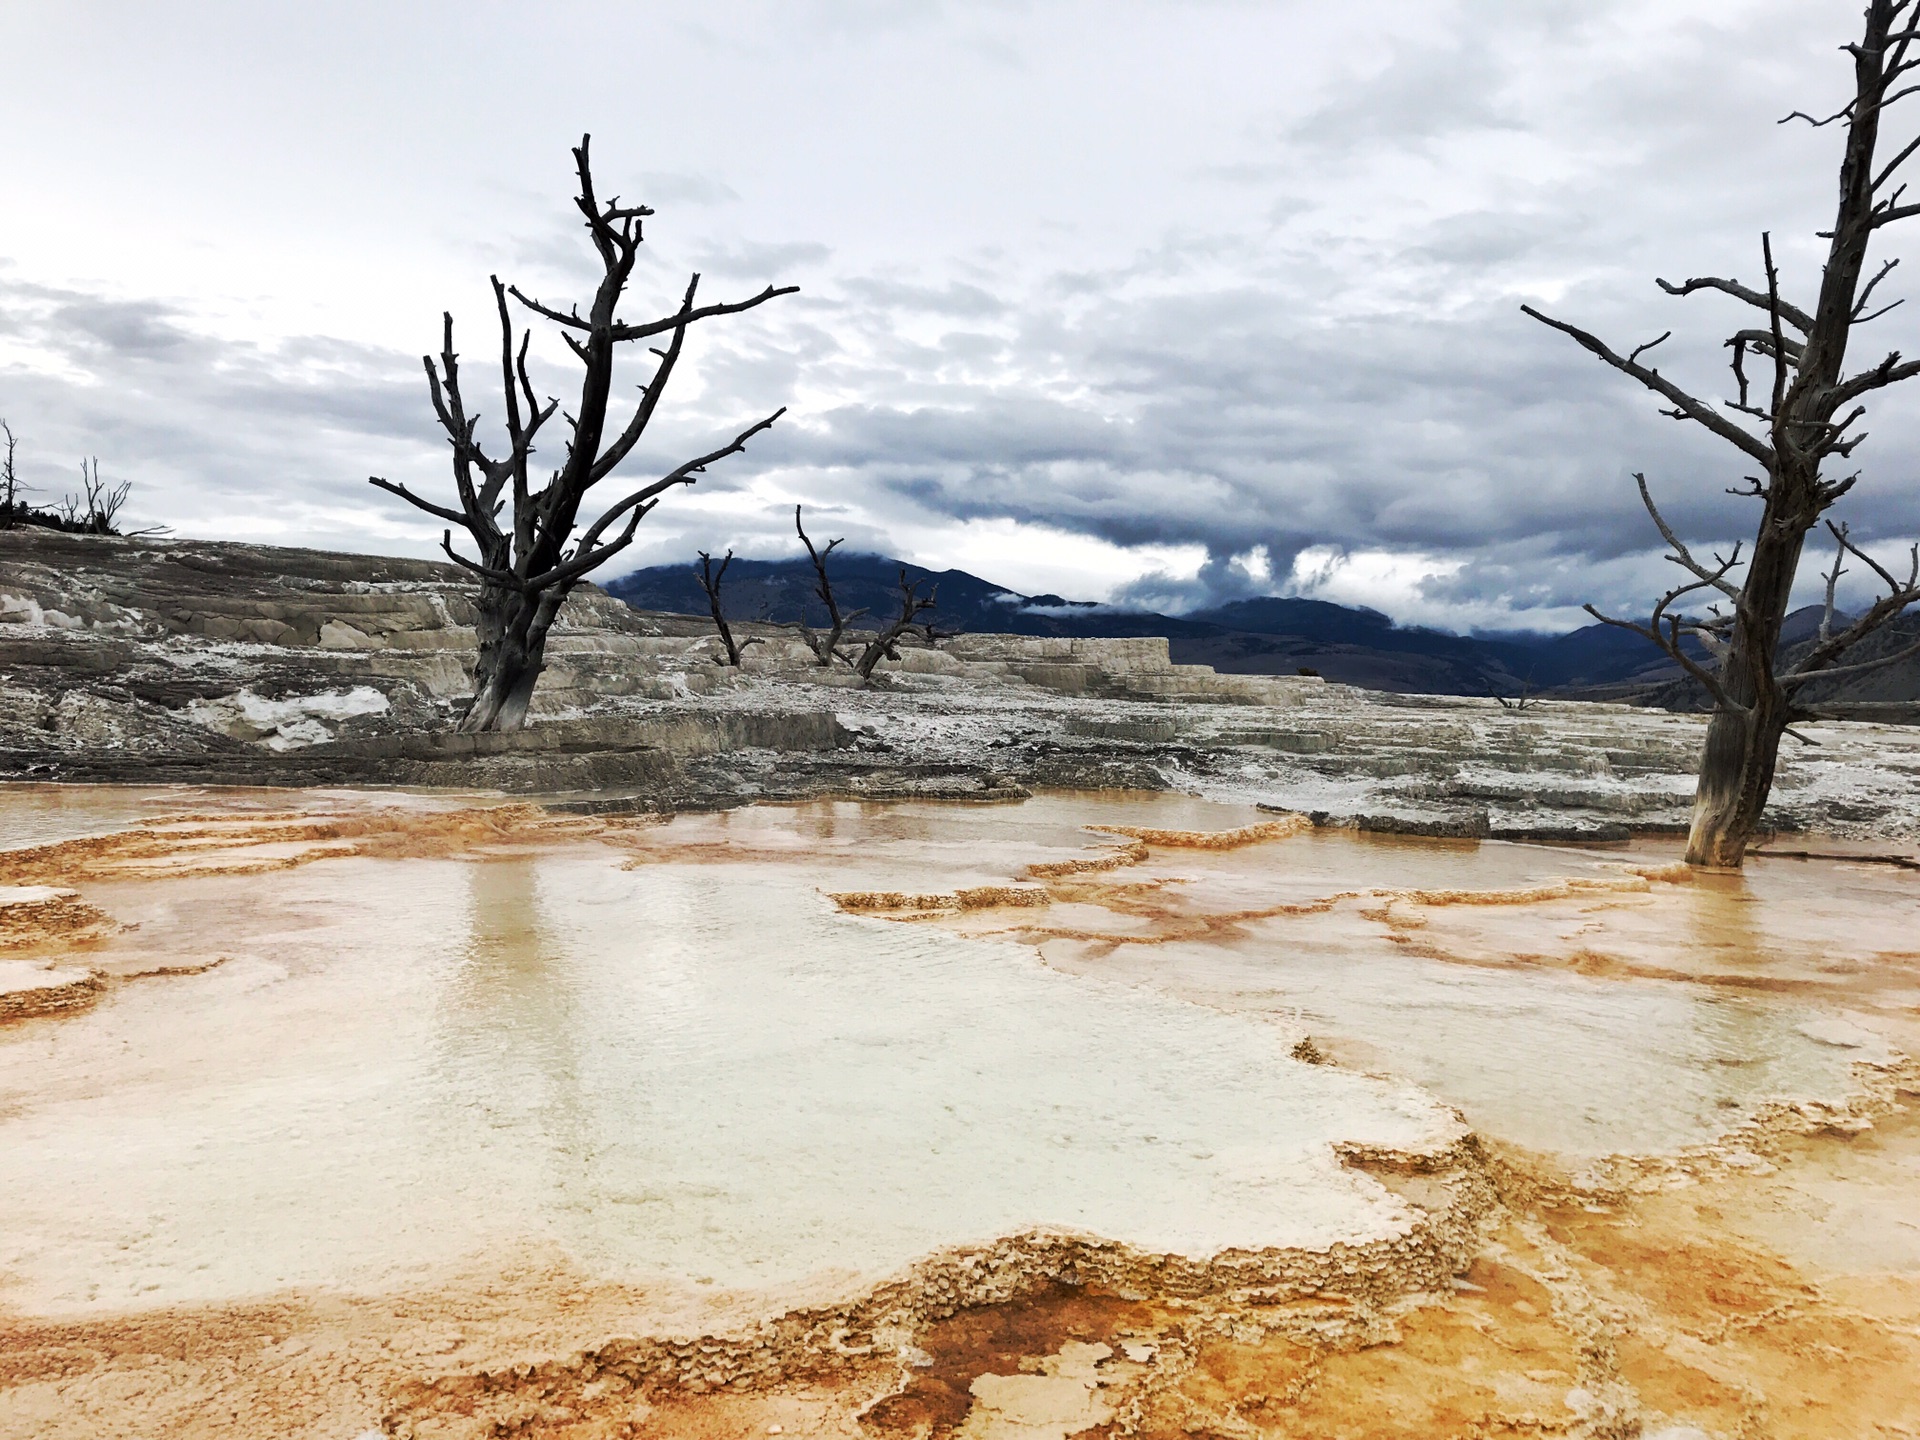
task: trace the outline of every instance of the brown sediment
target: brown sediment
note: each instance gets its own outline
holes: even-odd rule
[[[1107,871],[1143,863],[1150,857],[1146,842],[1136,840],[1132,845],[1115,848],[1100,855],[1054,862],[1040,862],[1028,865],[1022,873],[1028,878],[1041,879]]]
[[[1103,1344],[1119,1339],[1154,1349],[1165,1324],[1163,1307],[1106,1293],[1089,1293],[1087,1287],[1050,1282],[1017,1301],[969,1308],[924,1326],[913,1339],[920,1354],[909,1361],[900,1388],[866,1408],[861,1419],[877,1435],[912,1437],[951,1431],[963,1424],[975,1402],[973,1387],[980,1376],[1031,1373],[1034,1357],[1051,1355],[1070,1342]]]
[[[1540,885],[1506,889],[1436,889],[1380,890],[1373,893],[1388,901],[1398,900],[1430,906],[1457,905],[1530,905],[1577,897],[1650,893],[1655,883],[1675,884],[1688,882],[1694,877],[1686,865],[1650,867],[1622,867],[1630,872],[1619,876],[1567,877]]]
[[[103,980],[89,969],[41,959],[5,959],[9,954],[67,952],[100,941],[115,928],[107,915],[81,899],[75,890],[49,886],[0,887],[0,1024],[42,1016],[73,1013],[91,1007],[103,989]]]
[[[1402,1235],[1320,1249],[1227,1250],[1205,1258],[1139,1252],[1122,1244],[1067,1232],[1035,1231],[931,1255],[904,1274],[847,1303],[790,1312],[742,1333],[613,1340],[561,1357],[499,1369],[463,1370],[409,1382],[394,1391],[382,1424],[401,1440],[510,1433],[514,1417],[556,1412],[578,1415],[606,1395],[653,1404],[675,1397],[780,1388],[797,1382],[832,1385],[891,1371],[902,1377],[886,1388],[911,1397],[913,1361],[924,1339],[969,1334],[967,1325],[934,1328],[983,1306],[1048,1308],[1065,1287],[1086,1297],[1133,1298],[1198,1314],[1261,1306],[1274,1324],[1318,1333],[1331,1324],[1341,1330],[1414,1292],[1444,1287],[1469,1264],[1494,1194],[1478,1143],[1465,1135],[1426,1153],[1348,1147],[1342,1157],[1402,1196],[1415,1220]],[[890,1409],[884,1400],[874,1410],[901,1420],[915,1401]]]
[[[1005,906],[1028,907],[1048,904],[1051,898],[1046,890],[1008,886],[977,886],[946,893],[910,894],[899,892],[841,892],[828,895],[842,910],[851,913],[888,912],[913,912],[917,914],[985,909]]]
[[[312,810],[231,815],[189,814],[164,817],[111,833],[0,851],[0,885],[71,885],[103,881],[148,880],[190,876],[266,874],[332,858],[423,858],[482,853],[493,847],[551,843],[571,839],[623,839],[646,821],[623,817],[593,817],[558,814],[534,804],[515,803],[432,810],[394,807],[316,814]]]
[[[1169,848],[1207,850],[1230,850],[1290,837],[1312,830],[1312,821],[1304,815],[1290,815],[1283,819],[1263,822],[1220,831],[1178,830],[1104,824],[1094,824],[1084,827],[1092,831],[1126,836],[1150,846]]]
[[[40,885],[16,887],[0,887],[0,952],[42,948],[52,945],[76,946],[101,938],[112,930],[112,921],[104,912],[82,900],[78,892],[66,887]]]
[[[69,968],[29,967],[20,962],[0,962],[0,1023],[82,1010],[94,1004],[103,988],[102,980],[89,971]],[[8,973],[15,966],[30,973]]]

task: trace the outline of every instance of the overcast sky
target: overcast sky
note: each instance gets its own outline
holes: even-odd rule
[[[0,9],[0,406],[42,499],[71,488],[83,452],[134,485],[133,516],[188,535],[429,554],[439,531],[364,483],[375,472],[433,492],[452,488],[418,363],[451,308],[476,391],[496,343],[488,273],[549,299],[586,299],[597,267],[571,202],[571,145],[590,129],[599,186],[657,209],[629,314],[666,314],[693,269],[715,299],[791,282],[803,293],[700,328],[634,475],[666,467],[785,404],[777,429],[656,511],[616,571],[730,546],[758,557],[791,554],[791,504],[806,502],[815,532],[1022,589],[1184,608],[1245,593],[1313,594],[1448,628],[1573,626],[1581,601],[1642,606],[1663,569],[1628,476],[1642,469],[1685,534],[1708,541],[1752,526],[1735,451],[1660,416],[1638,388],[1518,312],[1527,300],[1630,346],[1673,328],[1662,369],[1716,399],[1731,392],[1721,338],[1749,320],[1732,301],[1662,296],[1653,276],[1759,275],[1759,232],[1771,227],[1791,298],[1813,293],[1841,135],[1774,121],[1843,100],[1860,0],[1422,0],[1418,3],[857,0],[231,4],[14,0]],[[1881,398],[1847,515],[1879,547],[1920,534],[1920,386]],[[1918,304],[1863,333],[1855,357],[1920,348]],[[558,343],[537,333],[541,387],[564,397],[575,375]]]

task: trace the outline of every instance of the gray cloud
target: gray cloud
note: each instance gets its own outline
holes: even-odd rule
[[[1748,317],[1711,296],[1676,301],[1654,287],[1654,274],[1753,276],[1761,228],[1772,228],[1797,294],[1817,281],[1822,210],[1831,204],[1835,133],[1775,127],[1788,107],[1826,105],[1845,83],[1835,46],[1857,22],[1841,0],[1617,1],[1553,10],[1522,0],[1410,5],[1351,21],[1324,6],[1098,6],[1068,0],[971,10],[813,0],[800,19],[776,6],[685,13],[649,36],[698,79],[747,67],[713,127],[733,126],[722,163],[696,163],[696,138],[624,150],[617,128],[555,108],[538,188],[488,192],[486,217],[448,224],[458,276],[432,275],[366,343],[266,325],[253,339],[233,301],[211,322],[190,293],[47,281],[42,267],[0,269],[0,413],[15,421],[47,482],[59,485],[74,456],[95,450],[137,480],[136,502],[185,529],[429,549],[434,531],[368,492],[369,471],[443,485],[444,451],[424,402],[417,353],[438,346],[437,309],[454,308],[475,374],[491,374],[490,268],[551,299],[584,299],[597,275],[577,218],[566,209],[564,147],[591,120],[604,187],[644,196],[662,212],[636,282],[634,308],[663,313],[698,268],[727,296],[766,283],[801,283],[804,293],[703,331],[637,470],[661,467],[785,402],[790,415],[649,520],[635,563],[732,543],[747,553],[788,553],[790,504],[805,499],[824,530],[941,564],[978,527],[1014,523],[1101,552],[1121,599],[1190,607],[1285,584],[1441,624],[1569,623],[1588,600],[1627,609],[1660,584],[1662,562],[1628,475],[1646,470],[1670,516],[1691,537],[1726,540],[1751,523],[1733,450],[1661,416],[1633,384],[1518,313],[1524,299],[1629,346],[1673,328],[1661,366],[1697,392],[1729,392],[1721,337]],[[1920,424],[1903,396],[1882,399],[1861,455],[1855,531],[1884,546],[1920,532]],[[571,361],[548,338],[537,342],[537,380],[568,394]],[[1877,325],[1873,355],[1920,342],[1905,309]],[[1011,548],[971,567],[1013,586],[1034,566]]]

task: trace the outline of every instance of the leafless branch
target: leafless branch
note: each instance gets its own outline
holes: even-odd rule
[[[697,551],[700,563],[697,578],[709,602],[710,612],[724,649],[724,661],[716,657],[716,662],[735,668],[740,667],[742,652],[753,644],[763,643],[763,637],[750,637],[743,641],[738,641],[725,617],[721,597],[721,589],[725,573],[735,554],[729,548],[716,571],[709,552]]]
[[[1824,603],[1822,617],[1817,634],[1817,643],[1824,644],[1831,638],[1832,625],[1836,612],[1836,595],[1838,582],[1848,572],[1842,567],[1846,554],[1847,525],[1843,522],[1835,530],[1838,543],[1833,564],[1826,576]]]
[[[829,621],[827,632],[817,633],[802,620],[791,625],[813,653],[819,666],[828,668],[836,658],[853,664],[852,658],[840,652],[839,646],[849,624],[867,613],[864,608],[843,615],[833,591],[827,567],[828,556],[843,542],[843,538],[835,538],[818,550],[804,530],[802,523],[802,505],[795,506],[795,530],[807,551],[816,575],[815,594],[825,608]]]
[[[1874,276],[1865,283],[1852,310],[1852,320],[1854,324],[1867,323],[1861,318],[1867,308],[1874,290],[1899,263],[1898,257],[1884,262]],[[1884,309],[1874,314],[1886,313]],[[1920,144],[1920,140],[1916,140],[1915,144]]]
[[[1682,642],[1686,636],[1696,634],[1701,627],[1681,616],[1668,613],[1669,607],[1683,595],[1704,588],[1699,581],[1668,592],[1655,604],[1650,621],[1645,624],[1606,615],[1589,603],[1582,608],[1602,623],[1630,631],[1651,641],[1705,687],[1717,705],[1739,712],[1750,708],[1735,701],[1722,684],[1719,677],[1701,665],[1684,650]]]
[[[1695,421],[1767,465],[1773,464],[1773,452],[1769,446],[1654,371],[1618,354],[1592,334],[1541,313],[1529,305],[1522,305],[1522,311],[1538,321],[1564,333],[1609,365],[1633,377],[1649,389],[1673,402],[1676,409],[1667,413]]]
[[[1723,561],[1715,555],[1716,566],[1710,569],[1696,559],[1661,514],[1651,496],[1649,487],[1643,473],[1636,472],[1634,476],[1644,505],[1662,537],[1674,551],[1667,559],[1692,573],[1705,586],[1709,586],[1737,602],[1740,591],[1724,577],[1739,565],[1741,545],[1736,543],[1731,555]]]
[[[1770,232],[1762,232],[1763,259],[1768,287],[1767,291],[1774,378],[1770,416],[1779,417],[1786,387],[1787,362],[1785,356],[1785,345],[1781,325],[1781,299],[1779,294],[1778,275],[1772,256]]]
[[[1873,391],[1920,375],[1920,362],[1901,363],[1899,351],[1889,353],[1882,362],[1871,370],[1841,382],[1826,393],[1835,409]]]
[[[436,504],[412,493],[403,485],[375,476],[369,476],[369,483],[401,498],[420,509],[453,524],[466,525],[468,519],[464,514]]]
[[[1817,642],[1790,673],[1780,677],[1782,686],[1797,687],[1815,680],[1880,668],[1920,648],[1839,667],[1830,663],[1920,601],[1920,544],[1910,551],[1910,571],[1904,582],[1852,541],[1848,527],[1828,521],[1827,528],[1836,541],[1837,553],[1827,584],[1827,603]],[[1836,635],[1831,630],[1835,589],[1844,557],[1850,554],[1867,565],[1888,589],[1844,631]]]
[[[1656,279],[1656,284],[1668,294],[1683,297],[1700,290],[1714,290],[1731,296],[1762,310],[1772,312],[1767,294],[1743,285],[1739,281],[1717,277],[1695,277],[1677,285],[1662,279]],[[1813,329],[1813,318],[1804,311],[1783,301],[1780,306],[1780,315],[1805,333]]]
[[[748,427],[727,444],[684,463],[665,475],[627,496],[603,514],[582,536],[575,554],[586,551],[595,544],[608,526],[629,508],[650,500],[676,485],[690,484],[712,464],[744,450],[750,439],[773,426],[786,412],[785,406]],[[551,579],[537,577],[528,583],[535,585],[557,583]]]
[[[1652,341],[1647,342],[1636,348],[1628,355],[1628,363],[1636,362],[1640,355],[1658,346],[1671,336],[1672,330],[1668,330]]]
[[[899,660],[898,646],[900,640],[917,629],[926,632],[930,644],[932,639],[931,627],[919,622],[919,616],[935,607],[937,602],[937,583],[924,598],[918,592],[919,581],[910,581],[907,570],[902,566],[899,575],[900,611],[866,646],[854,664],[862,679],[869,679],[881,658]]]

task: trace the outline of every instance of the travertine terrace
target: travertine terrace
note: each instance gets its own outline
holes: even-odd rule
[[[804,646],[773,631],[738,673],[712,663],[718,647],[704,621],[635,613],[588,586],[576,593],[557,633],[529,732],[476,738],[447,733],[472,650],[463,579],[448,566],[261,547],[7,532],[0,535],[0,773],[21,779],[263,784],[401,784],[576,795],[582,804],[656,811],[808,796],[1008,798],[1043,787],[1168,789],[1275,806],[1362,828],[1448,834],[1610,839],[1683,824],[1701,719],[1616,705],[1544,701],[1517,713],[1490,700],[1374,694],[1303,677],[1234,676],[1168,662],[1165,642],[965,635],[883,666],[875,685],[807,664]],[[1920,827],[1920,730],[1852,721],[1809,728],[1784,757],[1771,818],[1780,828],[1895,836]]]

